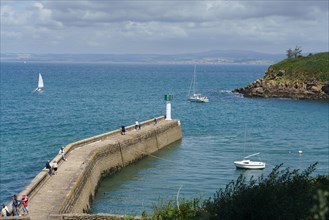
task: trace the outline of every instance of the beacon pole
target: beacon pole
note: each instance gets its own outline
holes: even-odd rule
[[[173,95],[169,94],[166,94],[164,98],[165,98],[166,104],[166,116],[165,120],[172,120],[171,117],[171,100],[173,99]]]

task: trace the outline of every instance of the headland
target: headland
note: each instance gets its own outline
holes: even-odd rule
[[[268,98],[286,98],[299,99],[322,100],[329,100],[329,52],[324,52],[304,57],[300,56],[300,57],[286,59],[276,64],[270,66],[265,73],[263,78],[259,79],[245,87],[233,90],[233,92],[237,92],[242,94],[246,97],[257,98],[257,97]]]

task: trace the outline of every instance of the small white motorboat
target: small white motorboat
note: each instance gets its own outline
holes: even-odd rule
[[[235,168],[244,169],[264,169],[266,165],[266,163],[265,162],[257,161],[252,161],[247,158],[249,158],[260,154],[261,153],[257,153],[244,157],[244,159],[240,161],[235,161],[234,164],[237,167]]]

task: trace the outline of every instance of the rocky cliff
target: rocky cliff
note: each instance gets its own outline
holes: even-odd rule
[[[329,53],[321,53],[307,57],[291,58],[280,62],[280,63],[270,66],[265,73],[263,78],[259,79],[245,87],[236,89],[232,92],[237,92],[242,94],[246,97],[280,98],[304,99],[321,100],[329,100]]]

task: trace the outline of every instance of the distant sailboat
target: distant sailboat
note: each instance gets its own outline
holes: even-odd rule
[[[194,73],[191,83],[188,96],[188,100],[191,102],[197,102],[204,103],[209,102],[209,100],[207,96],[201,95],[201,94],[196,92],[196,66],[194,66]],[[191,96],[191,89],[193,89],[192,94]]]
[[[44,84],[43,79],[41,74],[39,72],[38,86],[35,90],[35,91],[42,92],[44,87]]]

